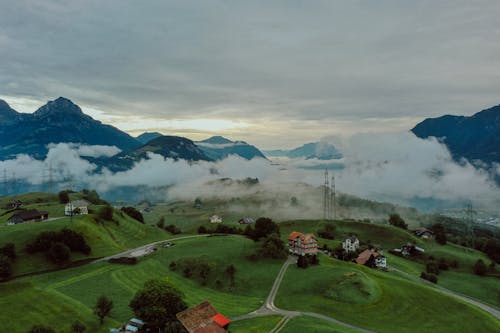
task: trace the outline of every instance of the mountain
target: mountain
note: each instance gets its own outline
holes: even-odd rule
[[[429,118],[416,125],[411,131],[419,138],[435,137],[441,140],[449,149],[454,159],[459,160],[464,158],[472,162],[479,161],[489,164],[495,163],[500,163],[500,105],[484,110],[469,117],[448,115],[436,118]]]
[[[136,137],[136,141],[137,140],[143,144],[145,144],[150,141],[158,137],[163,136],[161,133],[157,132],[146,132]]]
[[[196,142],[196,145],[210,158],[214,160],[220,160],[225,158],[230,155],[237,155],[244,158],[248,160],[255,158],[266,158],[262,152],[254,146],[247,143],[243,141],[232,141],[228,139],[221,136],[214,136],[207,139],[200,141]]]
[[[16,121],[20,118],[20,114],[9,106],[5,101],[0,99],[0,122],[4,123]]]
[[[123,152],[112,157],[106,160],[102,165],[108,168],[112,171],[123,171],[131,168],[135,162],[148,158],[148,154],[149,152],[161,155],[166,158],[171,158],[176,160],[181,159],[192,161],[211,161],[212,159],[205,154],[192,140],[183,137],[173,136],[160,136],[137,148],[127,152]]]
[[[5,107],[6,103],[0,103],[0,117],[12,119],[9,123],[0,122],[0,159],[7,159],[21,153],[31,155],[36,158],[44,158],[47,152],[47,144],[54,143],[71,142],[92,145],[101,145],[116,146],[123,150],[129,150],[140,146],[140,142],[129,135],[112,126],[104,124],[83,113],[79,106],[68,99],[60,97],[54,101],[50,101],[32,114],[19,114],[8,107]]]
[[[327,160],[338,159],[342,158],[342,154],[335,148],[335,146],[326,142],[315,142],[311,143],[308,143],[294,149],[290,150],[272,150],[263,152],[270,157],[279,157],[281,156],[291,158],[300,158],[311,159],[316,158],[322,160]]]

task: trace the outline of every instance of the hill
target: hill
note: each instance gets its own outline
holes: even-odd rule
[[[284,156],[290,158],[301,158],[310,159],[317,158],[315,159],[325,160],[338,159],[342,158],[342,154],[335,148],[335,146],[326,142],[315,142],[311,143],[308,143],[294,149],[288,150],[269,150],[264,152],[267,156],[272,157],[277,157]]]
[[[225,158],[230,155],[237,155],[244,158],[248,160],[255,158],[266,158],[262,152],[258,148],[243,141],[232,141],[228,139],[221,136],[215,136],[201,141],[197,141],[196,144],[207,156],[214,160],[220,160]]]
[[[137,140],[143,144],[145,144],[150,141],[158,137],[162,136],[162,134],[158,132],[146,132],[136,137],[136,141]]]
[[[447,115],[441,117],[426,119],[417,125],[411,130],[417,137],[422,138],[435,137],[441,140],[448,148],[454,158],[458,161],[463,158],[473,162],[477,160],[490,164],[493,163],[500,163],[500,105],[479,112],[470,117]]]
[[[68,99],[60,97],[53,101],[50,101],[32,114],[19,114],[6,107],[6,103],[0,103],[0,117],[8,117],[12,121],[0,123],[0,159],[6,159],[11,158],[17,154],[28,154],[39,159],[44,158],[47,152],[47,144],[54,143],[70,142],[91,145],[100,145],[115,146],[123,150],[134,149],[141,144],[129,135],[112,126],[104,124],[83,113],[79,106]]]

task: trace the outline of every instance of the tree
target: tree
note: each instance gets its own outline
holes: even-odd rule
[[[229,264],[231,265],[228,265],[225,271],[225,273],[228,277],[230,281],[230,286],[233,287],[235,286],[235,282],[236,268],[233,264]]]
[[[287,255],[287,251],[283,242],[275,232],[267,237],[263,240],[257,254],[258,256],[266,258],[279,259],[284,259]]]
[[[67,191],[60,191],[58,194],[59,202],[63,204],[65,204],[69,202],[70,200],[69,195]]]
[[[12,267],[10,262],[7,257],[1,256],[0,257],[0,280],[4,279],[8,279],[12,274]]]
[[[181,292],[175,288],[172,284],[165,280],[155,279],[146,281],[142,290],[138,291],[130,303],[130,307],[138,318],[140,318],[155,328],[160,329],[164,329],[167,324],[177,321],[176,314],[187,308],[186,304],[182,299],[183,296]]]
[[[27,333],[55,333],[54,329],[41,325],[36,325],[32,327]]]
[[[473,267],[473,270],[475,274],[481,276],[485,275],[487,271],[487,267],[483,260],[479,258]]]
[[[15,245],[14,243],[8,243],[1,248],[0,249],[0,255],[2,255],[2,254],[12,260],[15,260],[17,256],[16,254]]]
[[[399,228],[405,229],[406,230],[408,226],[405,222],[400,216],[399,214],[391,214],[389,217],[389,224]]]
[[[110,205],[106,205],[101,209],[99,213],[99,217],[107,221],[112,221],[113,219],[113,209]]]
[[[49,248],[48,255],[49,259],[55,263],[62,263],[68,261],[71,253],[69,247],[67,246],[63,243],[59,242],[56,242],[52,244],[50,250]]]
[[[71,333],[81,333],[85,332],[86,328],[86,326],[78,320],[74,322],[73,323],[71,326]]]
[[[431,229],[434,233],[436,241],[437,242],[442,245],[445,245],[447,241],[445,230],[444,226],[440,223],[436,223],[438,224],[434,224]]]
[[[307,259],[306,256],[299,256],[297,262],[297,267],[306,269],[309,265],[308,257]]]
[[[94,314],[96,314],[99,318],[101,326],[102,325],[105,317],[108,316],[111,311],[113,307],[113,303],[111,299],[104,295],[101,295],[97,300],[96,304],[94,308]]]
[[[122,211],[129,216],[138,221],[142,223],[144,223],[144,219],[142,213],[135,208],[131,206],[126,206],[128,207],[122,207],[121,210]]]
[[[275,233],[279,236],[280,233],[279,226],[269,218],[265,218],[261,217],[256,221],[253,234],[253,239],[256,240],[266,237],[274,233]]]
[[[165,218],[163,217],[161,217],[157,223],[157,225],[156,223],[157,227],[163,229],[165,226]]]

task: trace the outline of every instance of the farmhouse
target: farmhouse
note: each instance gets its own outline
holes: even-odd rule
[[[176,316],[189,333],[225,333],[231,321],[223,315],[217,312],[213,306],[207,301],[176,314]]]
[[[347,253],[354,252],[358,250],[359,246],[359,241],[357,237],[355,236],[351,236],[347,238],[342,242],[342,247],[345,251]]]
[[[211,215],[209,219],[210,223],[222,223],[222,217],[221,217],[218,215]]]
[[[413,232],[416,236],[425,239],[429,239],[433,237],[434,235],[434,233],[430,230],[426,228],[422,227],[415,229]]]
[[[90,204],[88,201],[84,200],[78,200],[67,203],[65,207],[65,214],[66,216],[77,215],[87,215],[88,213],[88,207]]]
[[[425,252],[425,249],[419,247],[412,243],[404,243],[406,244],[402,244],[400,248],[392,250],[395,254],[400,254],[404,256],[412,256]]]
[[[45,220],[49,217],[48,216],[49,213],[45,211],[31,210],[26,210],[13,214],[7,221],[9,225],[20,224],[18,223],[31,222],[36,221],[36,222]]]
[[[364,265],[369,267],[386,268],[387,264],[386,259],[386,257],[379,253],[368,249],[359,254],[359,255],[356,259],[356,263],[362,265]]]
[[[237,222],[240,224],[251,224],[255,222],[255,219],[251,217],[245,217],[241,219]]]
[[[141,320],[136,318],[132,318],[126,325],[122,326],[122,328],[118,329],[110,329],[110,333],[136,333],[138,332],[144,327],[145,323]]]
[[[314,255],[318,252],[318,248],[317,241],[313,234],[304,234],[300,232],[294,231],[289,235],[288,239],[289,253],[302,256],[307,255]]]

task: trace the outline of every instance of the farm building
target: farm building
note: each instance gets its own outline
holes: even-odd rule
[[[207,301],[176,314],[176,316],[189,333],[224,333],[229,325],[231,321],[223,315],[217,312],[213,306]]]
[[[78,200],[67,203],[65,207],[65,214],[66,216],[77,215],[87,215],[88,213],[88,207],[90,204],[88,201],[84,200]]]
[[[347,238],[342,242],[342,247],[345,251],[347,253],[354,252],[358,250],[360,244],[358,238],[355,236],[351,236]]]
[[[255,222],[255,219],[251,217],[246,217],[241,219],[237,222],[240,224],[251,224]]]
[[[412,243],[404,243],[406,244],[402,244],[400,248],[392,250],[395,254],[400,254],[404,256],[412,256],[425,252],[425,249],[419,247]]]
[[[222,223],[222,217],[221,217],[218,215],[211,215],[209,219],[210,223]]]
[[[368,266],[369,267],[386,268],[387,264],[386,259],[386,257],[379,253],[368,249],[359,254],[359,255],[356,259],[356,263],[362,265]]]
[[[414,230],[413,233],[418,237],[425,239],[429,239],[433,237],[434,235],[434,233],[430,230],[426,228],[421,227]]]
[[[318,250],[317,240],[313,234],[304,234],[300,232],[294,231],[289,235],[288,239],[289,253],[302,256],[307,255],[313,255],[317,254]]]
[[[110,333],[137,333],[144,327],[145,323],[141,320],[136,318],[132,318],[127,324],[118,329],[110,329]]]
[[[9,225],[12,225],[27,222],[34,222],[42,221],[47,219],[49,213],[45,211],[31,210],[26,210],[24,211],[18,212],[12,215],[7,221]]]

